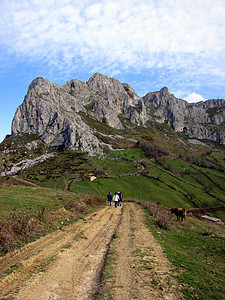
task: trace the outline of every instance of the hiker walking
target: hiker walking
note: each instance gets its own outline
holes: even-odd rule
[[[111,206],[112,196],[111,192],[109,192],[107,196],[108,202],[108,206]]]
[[[119,197],[118,206],[120,205],[120,207],[122,202],[123,196],[121,192],[119,192],[117,193]]]
[[[113,200],[115,204],[115,207],[119,206],[118,205],[119,199],[119,197],[116,191],[114,197],[113,195]]]

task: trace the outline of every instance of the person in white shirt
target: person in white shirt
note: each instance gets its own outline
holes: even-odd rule
[[[118,193],[117,195],[116,191],[114,197],[113,195],[113,200],[115,204],[115,208],[116,207],[118,206],[119,198]]]

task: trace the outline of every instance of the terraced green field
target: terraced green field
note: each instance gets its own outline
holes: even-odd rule
[[[70,151],[63,152],[38,165],[20,172],[19,175],[1,179],[0,198],[0,237],[1,241],[0,250],[2,254],[35,239],[48,232],[74,221],[86,211],[87,203],[92,203],[88,207],[89,211],[95,203],[102,205],[109,191],[113,193],[121,191],[125,199],[145,200],[148,204],[152,202],[157,203],[159,208],[184,207],[188,209],[199,208],[209,209],[207,214],[220,218],[225,222],[225,153],[213,152],[200,157],[185,157],[177,158],[161,157],[149,158],[143,149],[137,148],[108,151],[103,157],[88,157],[84,154]],[[177,223],[174,216],[168,215],[169,224],[166,229],[159,226],[152,215],[147,212],[147,223],[164,248],[166,254],[176,270],[178,279],[183,283],[182,290],[187,299],[221,299],[224,294],[224,227],[195,219],[189,217],[183,224]],[[97,176],[97,181],[92,182],[87,179],[90,174]],[[209,207],[215,207],[211,211]],[[17,232],[15,237],[15,227]]]

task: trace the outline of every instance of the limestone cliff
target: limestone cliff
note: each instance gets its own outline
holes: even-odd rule
[[[165,87],[157,92],[151,92],[142,98],[126,83],[121,83],[117,80],[98,73],[96,73],[86,82],[74,79],[61,86],[54,83],[52,85],[48,80],[41,77],[34,79],[30,85],[23,102],[18,108],[15,114],[12,124],[12,135],[21,132],[38,134],[46,145],[58,147],[65,149],[70,148],[82,151],[87,152],[91,155],[98,153],[102,153],[102,142],[95,136],[95,130],[90,128],[80,116],[81,113],[89,115],[98,120],[112,127],[119,129],[124,129],[119,117],[123,116],[133,123],[144,126],[148,126],[148,121],[151,121],[169,124],[175,131],[183,131],[192,138],[205,139],[209,139],[220,143],[225,144],[225,100],[221,99],[204,101],[194,104],[190,104],[183,100],[177,98]]]
[[[168,88],[164,87],[158,92],[148,93],[144,98],[143,96],[145,106],[151,119],[161,123],[167,122],[175,131],[184,131],[189,136],[193,138],[213,140],[222,144],[225,144],[225,99],[213,99],[191,104],[181,99],[176,98],[174,95],[169,93]]]
[[[18,108],[15,114],[12,124],[12,134],[15,134],[19,132],[39,134],[46,145],[59,147],[63,149],[72,148],[91,154],[97,153],[101,153],[101,146],[99,141],[95,136],[92,131],[86,123],[82,121],[81,117],[75,112],[85,111],[85,109],[81,102],[69,93],[66,92],[64,88],[59,86],[56,84],[51,84],[47,79],[41,78],[36,78],[30,85],[23,103]]]

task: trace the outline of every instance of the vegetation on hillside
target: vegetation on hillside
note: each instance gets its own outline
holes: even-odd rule
[[[66,225],[74,222],[88,212],[94,209],[93,208],[103,204],[105,200],[101,197],[67,192],[54,189],[29,186],[15,185],[16,180],[10,182],[7,182],[7,186],[2,186],[0,190],[0,256],[40,237],[54,230],[59,229]]]
[[[20,133],[21,134],[8,136],[0,145],[0,173],[3,171],[10,169],[11,166],[23,160],[28,159],[34,159],[39,156],[40,156],[48,151],[48,150],[44,144],[41,140],[39,136],[34,134],[30,134]]]
[[[44,161],[44,162],[34,166],[22,172],[21,172],[20,176],[24,179],[28,180],[43,187],[47,187],[60,189],[64,190],[68,188],[67,187],[70,181],[81,180],[87,180],[90,174],[94,174],[97,176],[104,176],[104,172],[96,167],[84,153],[80,153],[69,150],[61,152],[57,155]]]
[[[110,190],[113,192],[119,190],[127,197],[146,200],[156,203],[160,203],[168,207],[173,206],[191,208],[224,206],[225,202],[225,185],[224,164],[225,154],[213,152],[202,157],[194,158],[189,157],[176,159],[160,157],[155,159],[147,159],[144,153],[141,149],[137,148],[132,150],[131,149],[116,151],[106,155],[104,159],[92,158],[92,160],[97,167],[105,172],[109,176],[99,177],[96,182],[82,181],[73,182],[71,186],[71,191],[76,192],[86,192],[104,196]],[[223,211],[215,213],[219,217],[225,217]]]
[[[88,116],[80,114],[96,130],[96,136],[104,142],[111,144],[104,148],[105,152],[103,156],[89,157],[85,154],[69,150],[62,152],[54,150],[56,155],[42,162],[20,172],[15,176],[0,177],[0,253],[4,254],[51,231],[73,222],[93,207],[104,203],[107,193],[121,191],[125,199],[131,198],[142,203],[143,200],[154,208],[154,212],[150,210],[152,216],[148,216],[148,222],[151,229],[162,244],[168,256],[178,272],[178,277],[183,283],[183,291],[188,299],[220,299],[225,290],[220,287],[224,286],[222,258],[224,260],[224,227],[201,221],[193,217],[193,211],[198,218],[202,212],[225,220],[225,155],[224,146],[220,145],[192,145],[183,133],[175,133],[165,124],[149,124],[150,128],[144,128],[133,125],[121,117],[125,130],[116,130]],[[34,135],[21,134],[8,137],[0,146],[0,167],[8,169],[15,163],[24,159],[33,159],[51,150],[45,147],[39,137]],[[170,207],[184,207],[188,209],[192,216],[182,223],[177,223],[168,212]],[[97,176],[97,181],[92,182],[87,179],[91,175]]]
[[[175,216],[172,216],[163,206],[157,205],[141,200],[133,199],[133,201],[143,206],[146,210],[147,224],[154,235],[162,245],[167,256],[173,265],[177,274],[176,276],[181,283],[181,290],[187,299],[223,299],[225,291],[224,279],[225,269],[224,261],[225,251],[225,237],[224,226],[218,225],[189,216],[184,222],[177,222]]]

